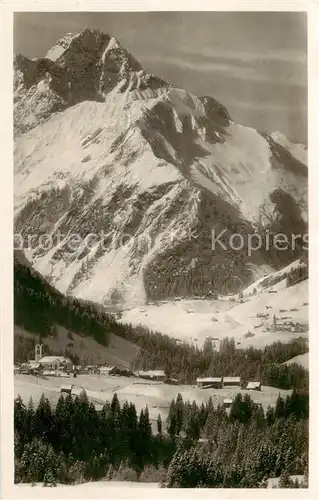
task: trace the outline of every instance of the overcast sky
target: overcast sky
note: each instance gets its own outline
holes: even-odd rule
[[[93,13],[34,13],[15,13],[14,38],[14,50],[30,58],[43,56],[58,38],[69,32],[76,33],[86,27],[99,29],[116,37],[147,70],[197,95],[210,95],[225,104],[235,121],[265,131],[281,131],[293,140],[307,142],[307,21],[305,13],[235,12],[207,12]]]

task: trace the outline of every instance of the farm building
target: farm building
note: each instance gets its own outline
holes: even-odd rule
[[[60,391],[61,393],[65,393],[71,395],[73,386],[72,384],[68,384],[66,385],[62,385]]]
[[[224,398],[223,404],[224,408],[230,408],[233,402],[234,401],[230,398],[226,398],[225,400]]]
[[[38,361],[45,370],[60,370],[71,371],[73,366],[73,365],[70,359],[63,356],[44,356]]]
[[[261,389],[261,383],[259,382],[249,382],[247,385],[247,390],[256,390],[260,391]]]
[[[30,360],[28,364],[29,372],[30,373],[36,374],[37,373],[41,370],[40,363],[34,360]]]
[[[145,379],[150,380],[163,381],[167,378],[165,374],[164,370],[150,370],[148,371],[139,371],[139,377]]]
[[[113,368],[114,367],[110,367],[102,366],[99,369],[100,376],[101,375],[109,375]]]
[[[197,386],[200,387],[205,388],[203,387],[210,388],[222,388],[223,386],[223,384],[222,377],[207,377],[205,378],[197,378]]]
[[[54,376],[56,375],[56,371],[51,369],[49,370],[43,370],[42,375],[45,376]]]
[[[120,367],[112,367],[110,371],[109,370],[109,375],[125,376],[128,377],[133,376],[133,372],[130,370],[126,368]]]
[[[72,388],[71,393],[73,397],[76,397],[81,395],[84,390],[83,387],[75,386],[73,384]]]
[[[179,383],[179,381],[178,380],[174,378],[169,378],[169,377],[167,378],[163,381],[167,384],[174,385],[178,385]]]
[[[223,387],[237,386],[240,387],[241,385],[241,378],[239,377],[223,377]]]

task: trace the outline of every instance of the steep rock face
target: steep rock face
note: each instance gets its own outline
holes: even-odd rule
[[[293,230],[306,231],[307,199],[307,167],[288,150],[272,137],[234,123],[225,108],[210,96],[198,97],[146,73],[140,65],[114,38],[96,31],[85,30],[78,35],[67,35],[41,59],[32,62],[19,55],[15,61],[15,125],[17,135],[15,145],[15,227],[28,249],[27,254],[37,269],[44,273],[61,291],[104,303],[139,304],[151,299],[209,293],[215,291],[226,293],[247,285],[267,269],[278,268],[296,258],[302,250],[300,246],[290,252],[265,251],[264,246],[249,256],[246,243],[250,233],[279,230],[288,234]],[[212,250],[212,231],[224,231],[225,248],[218,244]],[[231,248],[228,243],[231,234],[244,235],[243,248]]]
[[[49,50],[45,57],[34,60],[30,60],[19,54],[14,58],[14,87],[15,103],[14,112],[16,133],[24,132],[37,125],[58,111],[62,111],[68,107],[87,100],[104,101],[108,94],[115,86],[119,86],[118,91],[122,92],[127,88],[139,90],[147,87],[154,90],[167,87],[167,83],[151,75],[147,75],[140,64],[118,42],[115,38],[95,30],[85,29],[77,35],[69,34],[57,41],[56,45]]]

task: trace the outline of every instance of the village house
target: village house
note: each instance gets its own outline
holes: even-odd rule
[[[39,363],[44,369],[45,370],[58,370],[71,371],[73,366],[73,364],[71,360],[70,359],[63,356],[45,356],[40,359],[39,358]]]
[[[32,374],[38,374],[41,370],[41,368],[40,363],[34,360],[30,360],[28,364],[29,373]]]
[[[254,390],[261,391],[261,382],[257,382],[258,381],[254,382],[248,382],[247,386],[247,390]]]
[[[223,384],[222,377],[206,377],[204,378],[197,378],[196,383],[197,381],[197,386],[203,388],[216,388],[218,389],[223,387]]]

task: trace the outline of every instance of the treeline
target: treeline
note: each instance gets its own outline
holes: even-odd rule
[[[94,337],[96,341],[103,345],[108,345],[110,332],[139,345],[143,345],[144,339],[152,335],[148,328],[139,327],[133,328],[132,325],[119,323],[112,314],[104,311],[103,307],[88,301],[79,300],[73,297],[65,296],[48,283],[40,273],[36,272],[20,252],[16,251],[14,255],[14,323],[30,332],[45,337],[49,335],[54,335],[57,325],[63,326],[70,331],[88,336]],[[156,334],[156,337],[160,343],[161,334]]]
[[[214,347],[212,341],[207,340],[203,349],[184,343],[179,343],[175,340],[161,334],[143,332],[143,341],[140,352],[133,361],[133,370],[163,368],[169,376],[175,377],[182,383],[190,384],[195,382],[197,377],[208,376],[240,376],[244,382],[255,379],[260,381],[264,384],[284,389],[309,387],[309,372],[299,365],[295,364],[286,365],[281,364],[298,355],[306,353],[309,349],[307,341],[301,337],[286,343],[276,342],[262,349],[258,349],[251,347],[247,349],[241,349],[237,347],[233,338],[226,338],[221,341],[218,352]]]
[[[231,407],[229,414],[220,406],[215,409],[210,401],[206,407],[182,402],[180,395],[171,406],[169,417],[169,430],[173,427],[176,433],[184,433],[185,438],[179,445],[170,464],[165,481],[166,487],[213,487],[232,488],[239,487],[246,488],[267,487],[266,478],[284,476],[283,487],[287,486],[287,476],[295,474],[307,475],[308,465],[308,421],[309,413],[308,392],[293,391],[285,400],[279,395],[275,408],[269,406],[266,412],[247,395],[242,398],[241,393],[237,395]],[[204,435],[203,443],[197,441],[199,434]]]
[[[153,435],[147,407],[138,414],[134,404],[125,402],[121,407],[116,393],[111,403],[106,402],[101,412],[97,412],[93,403],[89,402],[84,390],[74,401],[71,396],[61,396],[55,409],[51,408],[49,400],[42,396],[37,409],[33,407],[32,399],[26,408],[19,396],[15,401],[14,408],[15,449],[15,482],[53,482],[70,483],[101,479],[124,465],[134,470],[138,476],[146,466],[151,465],[158,467],[162,464],[167,467],[174,453],[174,443],[163,437],[161,417],[157,423],[158,433]]]
[[[19,257],[15,254],[14,265],[14,320],[16,325],[20,326],[33,333],[38,334],[42,337],[55,334],[55,329],[57,325],[63,326],[67,329],[84,335],[93,336],[100,343],[104,345],[108,345],[110,326],[110,320],[109,316],[101,311],[92,303],[65,296],[59,292],[45,281],[45,279],[30,266],[21,261]]]
[[[293,474],[306,474],[308,466],[308,416],[309,410],[308,393],[294,390],[285,400],[279,396],[274,408],[268,407],[267,411],[252,401],[249,395],[237,395],[228,414],[222,406],[213,407],[212,398],[205,404],[185,402],[180,394],[171,403],[166,426],[158,416],[156,432],[152,432],[147,406],[137,417],[136,405],[126,402],[121,406],[115,393],[111,403],[107,402],[101,412],[97,411],[84,392],[74,400],[69,396],[60,398],[56,408],[52,409],[48,400],[43,395],[36,410],[31,400],[26,408],[19,396],[15,401],[14,410],[15,438],[15,482],[74,483],[91,480],[110,479],[124,470],[134,472],[137,481],[146,470],[153,472],[153,481],[157,471],[164,471],[162,478],[163,485],[170,487],[261,487],[265,485],[265,478]]]
[[[287,274],[287,278],[286,282],[288,288],[289,287],[309,278],[309,273],[308,264],[303,264],[294,269],[293,269]]]

